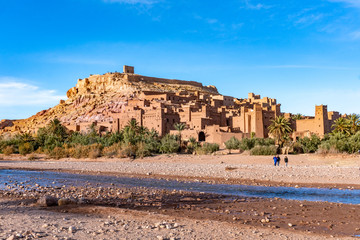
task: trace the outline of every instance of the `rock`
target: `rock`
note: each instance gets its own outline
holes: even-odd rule
[[[292,223],[288,223],[288,226],[291,227],[294,225]]]
[[[73,200],[68,198],[60,198],[58,201],[58,206],[62,206],[67,205],[75,204],[77,203]]]
[[[57,206],[58,204],[58,199],[54,197],[46,195],[46,196],[41,197],[38,201],[38,204],[45,207],[53,206]]]
[[[73,226],[71,226],[68,228],[68,232],[71,233],[75,233],[76,232],[76,228]]]
[[[12,240],[19,239],[14,235],[12,235],[5,240]]]

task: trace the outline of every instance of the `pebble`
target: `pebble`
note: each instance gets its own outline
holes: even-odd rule
[[[73,226],[71,226],[68,228],[68,232],[71,233],[75,233],[76,232],[76,228]]]

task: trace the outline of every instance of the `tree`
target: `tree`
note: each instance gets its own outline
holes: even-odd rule
[[[356,134],[356,132],[358,132],[360,128],[360,116],[357,114],[351,114],[348,118],[350,130],[351,134]]]
[[[186,125],[185,123],[176,123],[175,122],[174,127],[179,133],[178,132],[179,144],[181,147],[181,132],[185,129]]]
[[[334,123],[332,126],[333,130],[333,133],[340,133],[348,135],[350,135],[351,129],[351,128],[350,124],[349,119],[343,118],[338,118]]]
[[[293,121],[294,120],[301,120],[303,117],[303,115],[299,113],[292,116]]]
[[[272,134],[275,139],[276,142],[282,147],[288,135],[292,130],[290,126],[290,124],[288,120],[282,116],[278,116],[274,120],[273,119],[271,124],[268,128],[271,135]]]
[[[123,131],[124,141],[129,144],[134,145],[139,141],[141,137],[139,133],[140,133],[140,128],[138,124],[135,119],[133,119],[128,122],[128,124],[124,127]]]
[[[51,120],[47,128],[47,129],[49,133],[55,135],[61,139],[65,139],[66,138],[68,134],[67,133],[67,129],[61,124],[60,120],[56,119]]]

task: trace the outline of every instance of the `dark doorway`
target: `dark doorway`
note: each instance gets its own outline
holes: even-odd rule
[[[200,142],[206,141],[205,140],[205,133],[201,131],[200,133],[199,131],[198,140]]]

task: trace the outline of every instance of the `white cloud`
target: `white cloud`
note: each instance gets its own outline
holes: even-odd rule
[[[35,85],[27,83],[25,80],[11,77],[0,77],[0,107],[25,106],[44,106],[49,107],[54,105],[58,103],[60,99],[66,99],[66,96],[62,95],[58,95],[55,90],[51,90],[43,89]]]
[[[307,15],[300,17],[297,21],[296,19],[295,24],[312,24],[322,19],[325,16],[322,14],[309,14],[311,15]]]
[[[246,8],[256,10],[266,9],[270,8],[270,6],[259,3],[255,4],[251,3],[250,0],[245,0]]]
[[[150,5],[154,4],[158,2],[158,0],[103,0],[104,2],[111,3],[115,3],[132,4],[137,4]]]
[[[360,40],[360,30],[356,31],[355,31],[351,33],[350,32],[350,36],[351,40]]]
[[[335,2],[344,3],[348,6],[353,7],[359,7],[360,9],[360,1],[358,0],[327,0],[330,2]]]

